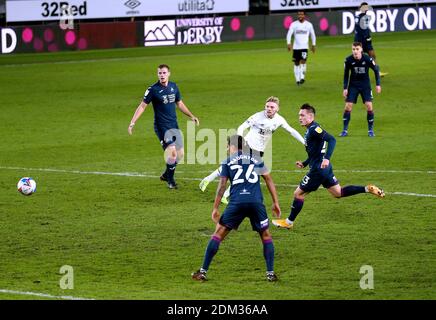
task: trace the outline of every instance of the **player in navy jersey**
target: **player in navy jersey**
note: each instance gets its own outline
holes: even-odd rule
[[[359,10],[355,17],[354,42],[358,42],[362,43],[363,52],[368,54],[376,62],[376,58],[375,51],[372,44],[372,39],[370,29],[369,27],[371,18],[367,13],[369,9],[369,6],[367,2],[362,2],[357,10]],[[383,73],[382,76],[386,75],[388,73]]]
[[[222,164],[221,175],[213,208],[212,214],[212,218],[216,225],[216,229],[209,242],[206,250],[202,267],[196,272],[192,273],[192,279],[202,281],[207,280],[206,274],[209,268],[210,263],[217,252],[220,244],[232,229],[237,229],[240,224],[245,218],[249,218],[252,226],[253,230],[258,232],[263,243],[263,252],[266,263],[267,269],[266,277],[268,281],[276,281],[277,277],[274,271],[274,248],[272,239],[269,229],[269,222],[262,195],[259,176],[262,176],[272,197],[273,205],[273,213],[280,218],[280,210],[277,193],[272,179],[261,158],[251,154],[244,138],[238,134],[228,138],[228,149],[230,156]],[[229,180],[231,186],[229,203],[221,217],[218,210],[221,199],[225,191],[227,180]]]
[[[361,193],[370,193],[382,198],[385,196],[384,191],[376,186],[371,184],[366,186],[356,186],[352,185],[343,187],[340,186],[338,181],[334,175],[330,159],[333,153],[336,143],[335,138],[324,130],[315,120],[315,108],[308,104],[303,104],[299,112],[299,123],[307,128],[305,136],[306,146],[308,157],[304,162],[300,161],[295,162],[298,168],[303,168],[309,165],[310,169],[308,173],[304,176],[294,193],[294,198],[289,217],[285,219],[280,219],[272,220],[272,223],[276,226],[284,228],[291,229],[297,216],[303,207],[305,197],[311,192],[317,190],[321,184],[336,198],[346,197]]]
[[[175,170],[177,163],[184,156],[183,140],[177,123],[176,106],[195,123],[199,126],[199,120],[189,110],[183,102],[179,89],[175,83],[169,81],[170,73],[170,69],[168,65],[163,64],[158,66],[158,81],[146,90],[143,100],[138,107],[135,112],[128,128],[128,133],[131,135],[136,122],[150,103],[152,103],[154,111],[154,130],[164,150],[166,159],[166,171],[161,176],[159,180],[166,181],[169,189],[176,189],[177,187],[174,177]]]
[[[368,135],[370,137],[374,137],[374,113],[372,100],[373,98],[369,74],[370,67],[375,72],[376,86],[376,92],[381,93],[380,76],[378,67],[373,59],[367,55],[362,53],[362,44],[356,41],[352,46],[352,54],[345,59],[344,66],[343,97],[344,95],[346,101],[343,116],[343,130],[340,134],[341,137],[348,136],[348,128],[351,117],[351,113],[353,106],[357,101],[359,95],[361,95],[363,103],[364,103],[367,109]]]

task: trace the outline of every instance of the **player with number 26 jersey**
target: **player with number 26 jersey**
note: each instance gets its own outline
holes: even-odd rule
[[[260,186],[259,176],[269,173],[261,158],[256,156],[252,156],[248,153],[244,153],[240,151],[237,153],[232,155],[222,163],[221,172],[221,176],[227,177],[230,181],[230,203],[263,203],[263,198]]]

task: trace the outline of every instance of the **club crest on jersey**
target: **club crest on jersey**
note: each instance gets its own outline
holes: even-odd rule
[[[324,132],[323,131],[319,126],[315,128],[315,131],[320,134],[320,133]]]

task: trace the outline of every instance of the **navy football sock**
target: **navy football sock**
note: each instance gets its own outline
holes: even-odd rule
[[[177,164],[177,162],[176,162],[172,164],[166,164],[167,168],[166,171],[166,175],[169,182],[170,180],[170,182],[174,180],[174,175]]]
[[[220,238],[214,235],[213,235],[210,240],[206,249],[206,250],[202,267],[202,269],[207,270],[208,270],[210,264],[213,258],[217,252],[219,248],[221,242]]]
[[[266,263],[267,271],[274,271],[274,247],[272,239],[268,239],[263,241],[263,252]]]
[[[344,131],[348,131],[348,127],[351,117],[351,112],[349,111],[344,111],[343,118]]]
[[[294,221],[301,210],[303,206],[304,202],[304,200],[299,200],[301,199],[294,198],[293,205],[292,203],[291,211],[290,215],[288,219],[293,222]]]
[[[341,197],[345,197],[350,196],[361,193],[365,193],[365,187],[363,186],[356,186],[350,185],[352,186],[346,186],[342,188],[341,189]]]
[[[368,131],[372,131],[373,130],[374,122],[374,112],[372,111],[368,111],[367,114],[368,130]]]

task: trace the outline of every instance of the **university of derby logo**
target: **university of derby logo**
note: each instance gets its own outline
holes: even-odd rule
[[[176,45],[176,33],[175,20],[162,20],[158,21],[144,21],[144,46],[155,46]]]
[[[128,0],[128,1],[124,3],[124,5],[131,9],[132,10],[133,10],[139,6],[140,4],[141,6],[141,2],[136,0]]]

